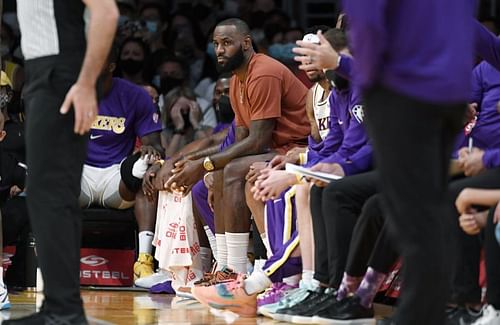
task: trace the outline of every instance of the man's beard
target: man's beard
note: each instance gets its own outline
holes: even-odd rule
[[[240,48],[232,57],[228,57],[226,62],[223,66],[217,62],[217,71],[220,73],[226,73],[231,72],[239,68],[244,63],[244,59],[245,59],[243,50],[240,46]]]

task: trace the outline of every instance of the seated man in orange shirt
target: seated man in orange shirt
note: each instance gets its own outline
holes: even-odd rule
[[[249,239],[250,213],[245,201],[245,177],[252,163],[269,160],[277,153],[284,154],[294,146],[307,146],[307,137],[310,133],[310,125],[305,111],[307,89],[293,74],[289,69],[277,61],[265,55],[255,53],[247,24],[239,19],[227,19],[216,26],[213,37],[219,70],[233,72],[230,87],[230,101],[235,113],[236,135],[236,143],[225,150],[216,154],[205,156],[201,153],[190,160],[183,160],[177,164],[172,178],[170,171],[172,165],[164,167],[158,175],[159,184],[166,184],[165,188],[188,188],[207,172],[220,170],[223,177],[223,193],[221,202],[225,214],[216,216],[215,225],[217,244],[217,257],[219,267],[227,266],[236,272],[247,273],[247,248]]]

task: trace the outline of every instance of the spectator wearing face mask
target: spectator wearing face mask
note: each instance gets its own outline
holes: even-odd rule
[[[167,28],[166,17],[164,5],[158,1],[154,1],[152,2],[148,2],[141,6],[140,13],[139,11],[140,20],[144,22],[146,27],[146,32],[143,39],[147,43],[148,43],[151,50],[153,52],[159,49],[166,47],[163,41],[162,34]]]
[[[165,95],[175,88],[180,86],[189,87],[189,83],[188,79],[189,73],[189,68],[183,60],[175,56],[166,56],[161,59],[157,69],[157,73],[153,79],[153,84],[160,89],[159,107],[161,112],[165,112]],[[201,120],[200,125],[214,128],[217,123],[216,115],[214,110],[211,106],[209,101],[199,96],[195,96],[195,102],[199,105],[201,112]]]
[[[138,85],[143,85],[148,84],[148,80],[151,80],[145,74],[145,63],[149,57],[150,53],[148,46],[139,38],[128,38],[123,42],[119,51],[118,70],[117,75],[122,77],[124,79]]]

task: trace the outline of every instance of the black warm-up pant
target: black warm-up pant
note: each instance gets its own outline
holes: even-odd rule
[[[378,86],[366,93],[365,121],[374,149],[380,188],[382,196],[382,206],[392,238],[394,238],[402,255],[404,280],[400,304],[394,316],[394,323],[408,325],[441,325],[445,323],[445,305],[450,291],[448,278],[451,270],[450,259],[453,250],[449,233],[451,222],[447,216],[446,194],[448,179],[449,161],[455,137],[461,128],[466,105],[458,103],[455,105],[433,104],[417,100]]]
[[[339,286],[345,269],[352,233],[362,209],[363,205],[368,198],[377,192],[378,177],[375,171],[346,177],[340,180],[332,182],[325,188],[312,186],[310,198],[315,248],[315,271],[314,278],[323,283],[335,288]]]
[[[35,239],[38,261],[43,276],[45,301],[43,307],[47,312],[64,315],[84,312],[79,288],[79,267],[81,235],[81,222],[82,216],[78,202],[82,169],[87,147],[87,136],[81,136],[74,133],[74,117],[73,108],[67,115],[62,115],[59,111],[67,92],[77,79],[83,58],[73,57],[52,56],[26,61],[26,80],[24,96],[27,114],[26,129],[27,161],[29,172],[27,178],[27,206]]]

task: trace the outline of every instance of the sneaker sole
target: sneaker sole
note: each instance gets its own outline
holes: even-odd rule
[[[296,324],[315,324],[315,322],[313,320],[313,316],[292,316],[290,322]]]
[[[218,309],[221,310],[227,310],[237,314],[242,317],[247,318],[251,318],[256,317],[256,312],[247,313],[242,310],[247,309],[249,307],[232,304],[224,305],[226,304],[219,304],[212,302],[208,302],[208,305],[212,308]]]
[[[314,316],[312,319],[313,324],[336,325],[375,325],[377,321],[373,318],[351,319],[353,320],[338,320],[334,319],[324,318],[318,316]]]
[[[11,308],[11,304],[9,303],[4,303],[4,304],[0,306],[0,310],[6,310]]]
[[[286,314],[282,314],[274,313],[276,314],[272,314],[271,317],[273,319],[282,322],[291,322],[291,320],[293,317],[293,315]]]

